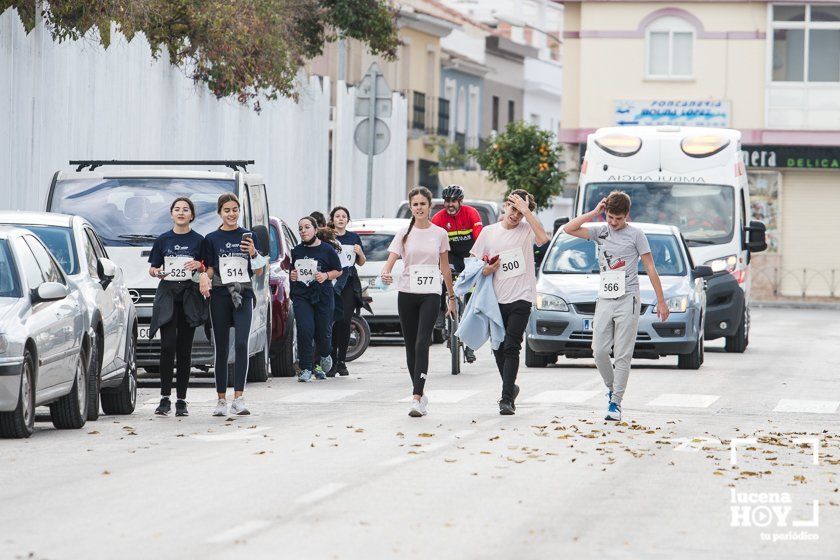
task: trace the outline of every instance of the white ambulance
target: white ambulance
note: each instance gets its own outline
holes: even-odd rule
[[[589,135],[574,206],[576,215],[593,210],[600,200],[614,190],[625,191],[632,199],[630,221],[675,225],[679,228],[689,247],[694,265],[710,265],[715,273],[707,282],[707,308],[705,320],[705,340],[724,338],[727,352],[744,352],[749,342],[750,315],[749,304],[751,254],[766,249],[765,224],[752,220],[746,171],[741,156],[741,133],[735,130],[688,127],[603,127]]]

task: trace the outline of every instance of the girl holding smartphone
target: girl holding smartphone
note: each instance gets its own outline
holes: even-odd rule
[[[217,211],[222,221],[221,227],[206,236],[201,254],[208,270],[200,275],[200,292],[210,299],[210,314],[215,350],[214,370],[218,400],[213,416],[224,416],[228,413],[226,395],[228,376],[229,332],[234,327],[235,370],[234,375],[234,399],[230,409],[230,414],[241,415],[251,414],[245,405],[243,396],[249,361],[248,346],[252,314],[255,301],[251,281],[253,276],[263,274],[267,261],[259,252],[259,246],[253,233],[239,226],[240,204],[238,198],[230,192],[220,196],[217,203]]]
[[[204,269],[200,254],[204,237],[191,229],[190,224],[196,217],[194,203],[187,197],[178,197],[171,203],[170,210],[173,222],[173,228],[159,236],[154,243],[148,260],[150,264],[149,275],[161,281],[156,291],[150,327],[150,336],[154,337],[156,331],[160,329],[161,341],[159,373],[161,381],[161,401],[155,411],[156,415],[167,416],[171,413],[171,396],[173,372],[177,356],[176,416],[188,416],[186,397],[191,367],[191,355],[195,328],[205,322],[207,315],[206,304],[198,289],[198,276]]]
[[[405,343],[407,365],[412,380],[413,398],[409,417],[420,417],[427,414],[428,399],[423,392],[428,371],[429,351],[434,326],[440,305],[441,277],[445,283],[447,294],[447,314],[455,314],[455,299],[448,258],[449,242],[446,230],[431,223],[429,216],[432,200],[432,193],[426,187],[416,187],[409,192],[409,204],[412,214],[410,224],[397,233],[389,247],[390,254],[381,275],[384,284],[391,284],[393,280],[391,272],[398,258],[402,258],[404,266],[398,281],[398,310]]]

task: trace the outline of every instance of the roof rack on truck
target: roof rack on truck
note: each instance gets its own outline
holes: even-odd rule
[[[254,160],[71,160],[68,164],[77,166],[76,172],[81,171],[88,167],[91,172],[98,167],[107,165],[116,166],[158,166],[202,165],[223,166],[231,168],[234,172],[240,169],[247,172],[247,165],[254,164]]]

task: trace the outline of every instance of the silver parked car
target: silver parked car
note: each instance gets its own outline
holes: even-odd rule
[[[90,224],[83,217],[43,212],[0,212],[0,224],[14,225],[31,231],[46,245],[71,281],[77,286],[86,303],[88,332],[91,343],[89,382],[87,390],[88,404],[88,420],[97,420],[101,405],[106,414],[132,414],[136,404],[137,378],[135,353],[138,329],[136,312],[122,270],[110,259],[98,235]]]
[[[526,332],[526,367],[543,367],[555,362],[559,354],[571,358],[592,357],[592,328],[598,289],[599,271],[595,243],[571,236],[560,231],[554,238],[541,266],[537,287],[537,297]],[[706,266],[694,267],[687,246],[678,229],[673,226],[633,223],[646,234],[657,271],[661,279],[665,299],[671,313],[667,322],[661,322],[656,314],[656,298],[644,268],[639,263],[639,283],[641,291],[641,308],[634,357],[657,359],[662,356],[677,355],[679,369],[699,369],[704,359],[704,326],[706,306],[705,279],[713,274],[711,268]]]
[[[51,418],[56,428],[82,428],[87,420],[88,359],[91,341],[87,334],[87,313],[83,297],[39,239],[29,231],[0,225],[0,437],[28,437],[33,432],[36,406],[49,405]]]

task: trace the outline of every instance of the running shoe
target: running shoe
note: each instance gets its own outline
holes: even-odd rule
[[[241,396],[234,399],[230,409],[230,413],[236,415],[250,415],[250,412],[245,405],[244,398]]]
[[[468,347],[464,347],[464,357],[467,363],[472,363],[476,361],[476,357],[474,351]]]
[[[328,372],[332,369],[333,365],[333,361],[332,356],[328,355],[321,358],[320,363],[320,367],[323,372]]]
[[[298,380],[300,382],[310,382],[312,379],[312,372],[309,370],[302,370],[299,375]]]
[[[345,363],[339,363],[336,368],[336,373],[341,376],[349,376],[350,373]]]
[[[161,397],[159,405],[156,409],[155,412],[156,415],[167,416],[171,413],[171,403],[169,397]]]
[[[420,410],[423,416],[427,415],[428,409],[428,404],[429,400],[426,394],[422,395],[420,401],[419,400],[420,406]]]
[[[327,376],[325,372],[320,365],[316,365],[313,372],[315,379],[322,380],[326,380]]]
[[[514,415],[515,413],[512,403],[504,400],[499,400],[499,411],[500,415]]]
[[[182,399],[178,399],[176,402],[176,416],[180,417],[189,416],[188,410],[187,409],[187,405],[186,401]]]
[[[612,402],[610,402],[607,413],[605,417],[606,420],[617,421],[621,421],[621,408],[619,404]]]
[[[220,417],[227,416],[227,403],[225,399],[219,399],[213,413],[213,416]]]

